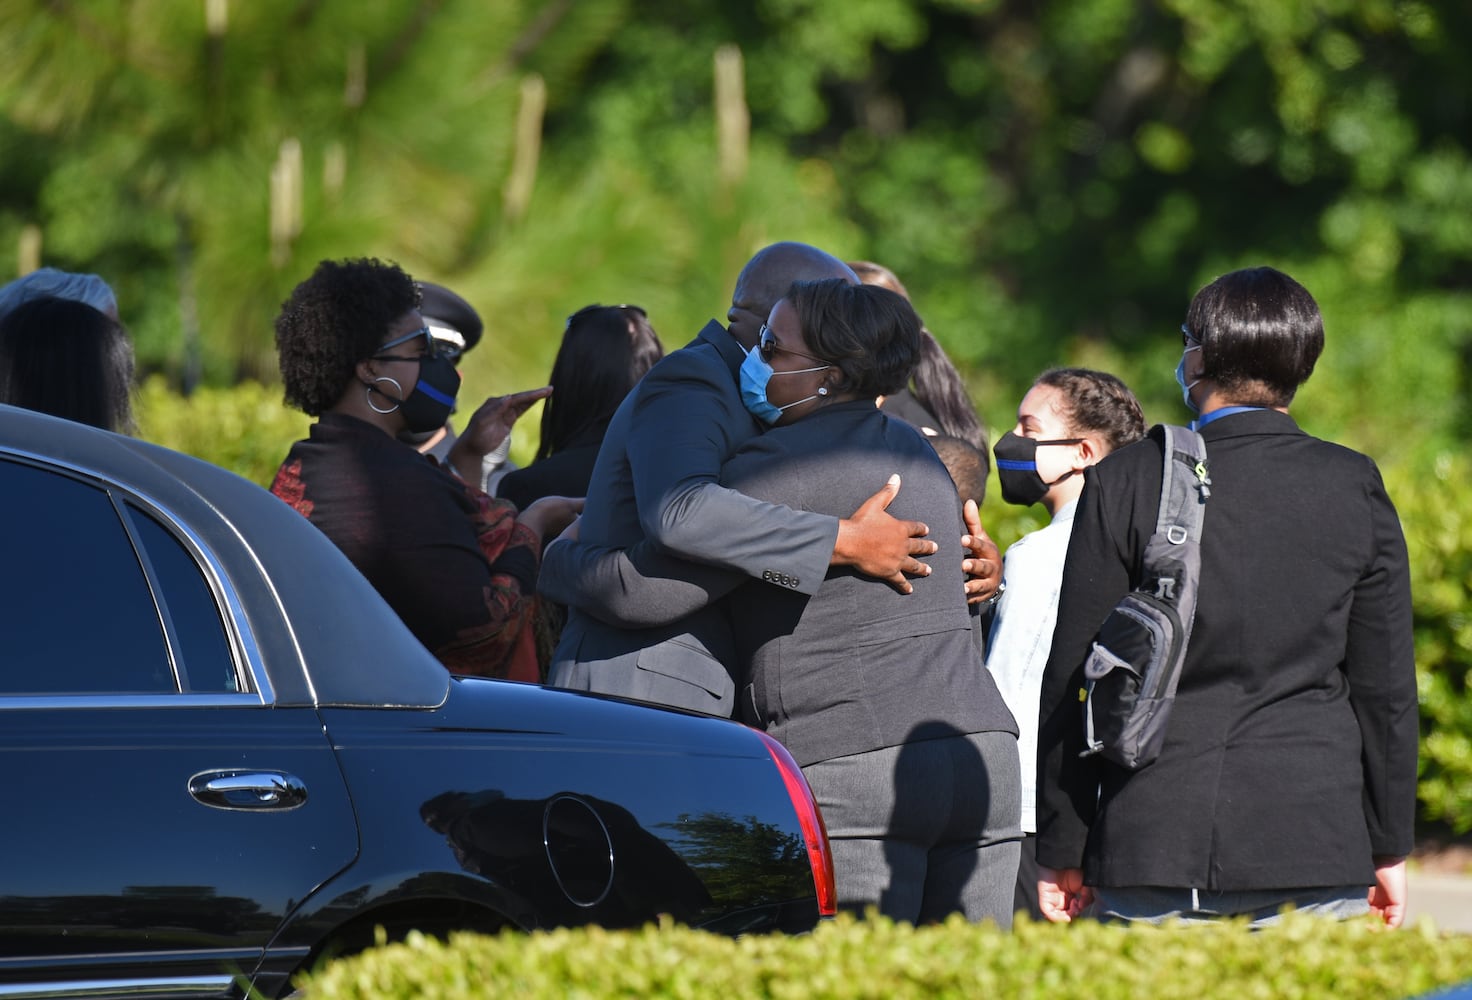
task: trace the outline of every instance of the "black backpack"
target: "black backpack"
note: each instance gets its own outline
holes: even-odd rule
[[[1200,543],[1205,504],[1211,493],[1204,441],[1196,431],[1181,426],[1159,425],[1164,433],[1164,470],[1156,528],[1146,548],[1138,587],[1122,598],[1101,627],[1084,666],[1085,686],[1081,694],[1084,703],[1085,749],[1080,756],[1098,754],[1131,771],[1151,764],[1160,753],[1193,624],[1200,570]]]

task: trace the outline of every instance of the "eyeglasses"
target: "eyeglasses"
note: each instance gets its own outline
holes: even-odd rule
[[[830,364],[823,359],[786,348],[780,345],[766,323],[763,323],[760,328],[757,348],[763,361],[770,364],[776,353],[780,352],[814,361],[824,365]]]
[[[1182,335],[1182,341],[1183,347],[1200,346],[1202,342],[1191,333],[1187,324],[1183,323],[1180,328]]]
[[[640,306],[629,304],[621,304],[609,306],[598,304],[592,304],[582,308],[567,317],[565,325],[565,331],[570,328],[576,322],[595,312],[606,309],[616,309],[625,313],[625,318],[629,318],[628,313],[636,313],[640,319],[647,319],[647,312]]]
[[[380,345],[377,353],[371,356],[371,360],[390,361],[419,361],[440,356],[443,352],[439,344],[432,336],[432,332],[427,325],[402,336]],[[388,355],[383,353],[395,347],[411,342],[422,337],[424,341],[424,354],[414,356]]]

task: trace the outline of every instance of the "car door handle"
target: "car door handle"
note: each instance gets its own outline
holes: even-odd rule
[[[189,792],[197,801],[215,808],[242,810],[287,810],[299,807],[307,800],[307,788],[297,777],[284,772],[270,771],[219,770],[198,773],[189,780]]]

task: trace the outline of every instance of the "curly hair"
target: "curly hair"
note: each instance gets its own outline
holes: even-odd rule
[[[794,282],[785,296],[798,315],[804,339],[815,355],[839,369],[843,378],[840,388],[861,397],[874,397],[893,393],[907,386],[921,357],[920,320],[909,302],[898,294],[879,286],[852,283],[840,278]]]
[[[412,278],[397,266],[370,257],[337,261],[321,261],[310,277],[296,286],[275,320],[275,338],[286,403],[316,418],[339,401],[352,377],[355,364],[373,355],[393,324],[420,304],[420,290]]]
[[[1043,372],[1033,384],[1057,388],[1062,396],[1071,433],[1086,432],[1101,435],[1110,450],[1118,449],[1145,436],[1146,426],[1140,404],[1134,395],[1120,379],[1108,373],[1082,368],[1056,368]]]

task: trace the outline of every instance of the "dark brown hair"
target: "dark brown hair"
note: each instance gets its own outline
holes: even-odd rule
[[[337,403],[352,378],[355,364],[375,354],[393,324],[420,304],[420,291],[413,279],[396,265],[369,258],[321,262],[310,277],[296,286],[275,320],[276,342],[286,402],[311,416],[319,416]]]
[[[1071,433],[1095,434],[1101,436],[1111,451],[1141,439],[1146,434],[1146,426],[1139,402],[1125,384],[1114,375],[1090,369],[1076,368],[1056,368],[1043,372],[1033,384],[1057,388],[1062,396]]]
[[[814,355],[838,368],[843,379],[838,388],[865,398],[894,393],[907,385],[920,358],[920,321],[910,303],[898,294],[878,286],[851,283],[841,279],[793,283],[785,297],[798,315],[803,337]]]
[[[1291,277],[1269,266],[1229,272],[1197,292],[1187,313],[1186,334],[1202,346],[1203,376],[1214,380],[1235,404],[1286,407],[1311,374],[1324,345],[1323,319],[1312,295]]]

